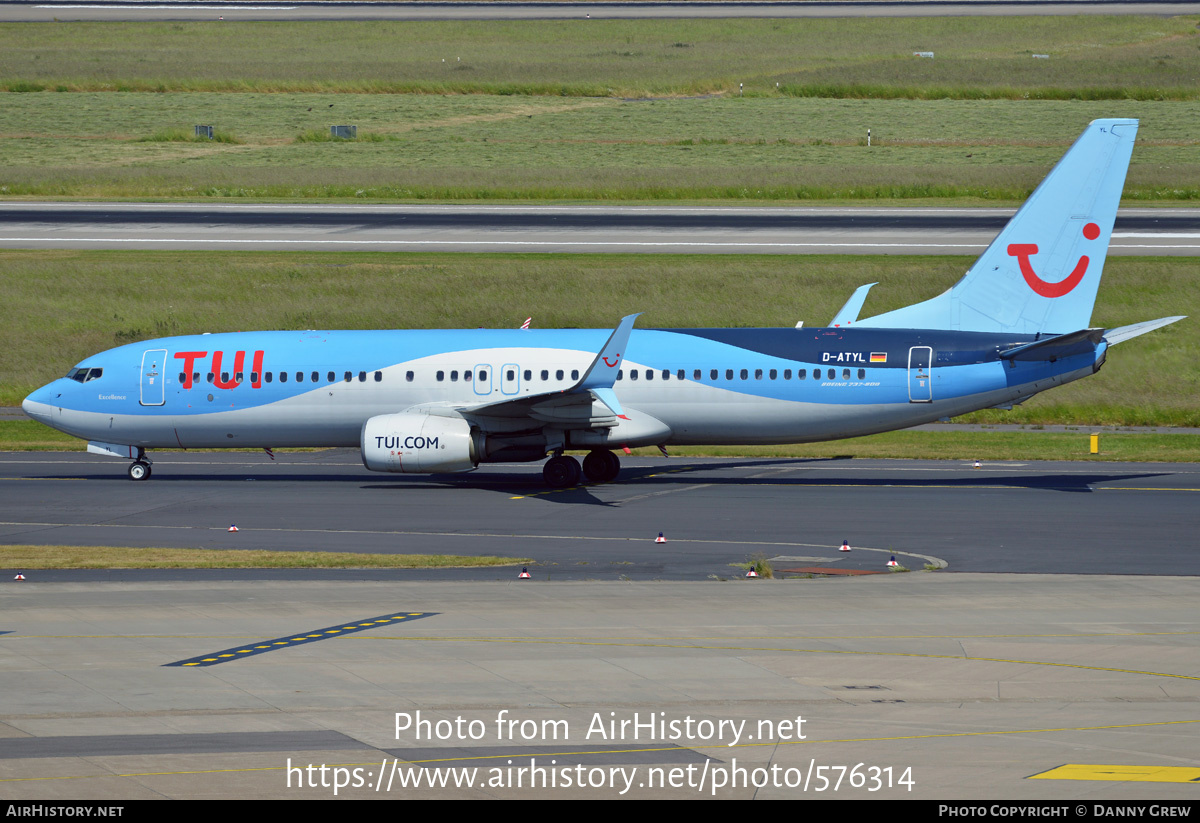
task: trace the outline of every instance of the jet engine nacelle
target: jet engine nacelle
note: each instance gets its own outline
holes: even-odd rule
[[[466,420],[422,414],[399,413],[372,417],[364,424],[361,435],[361,455],[365,467],[374,471],[408,473],[443,473],[469,471],[476,467],[478,460],[470,425]]]

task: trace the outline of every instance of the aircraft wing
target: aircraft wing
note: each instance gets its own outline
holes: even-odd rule
[[[639,314],[624,316],[578,382],[565,390],[542,393],[461,408],[462,413],[467,414],[509,418],[529,418],[549,423],[567,424],[583,428],[610,428],[617,425],[617,418],[625,415],[613,389],[634,323]]]

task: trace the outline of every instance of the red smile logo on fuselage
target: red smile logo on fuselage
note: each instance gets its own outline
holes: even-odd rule
[[[1038,244],[1010,244],[1007,249],[1009,256],[1017,257],[1020,269],[1026,282],[1033,291],[1043,297],[1052,298],[1060,297],[1070,292],[1081,282],[1089,264],[1089,257],[1085,255],[1081,257],[1072,271],[1065,279],[1055,283],[1048,283],[1037,276],[1032,267],[1030,257],[1038,253]],[[1083,229],[1083,236],[1089,240],[1096,240],[1100,234],[1100,227],[1094,223],[1087,223]]]

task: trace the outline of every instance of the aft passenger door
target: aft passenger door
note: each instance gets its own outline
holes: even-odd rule
[[[144,351],[141,367],[140,394],[140,404],[146,406],[157,406],[165,404],[165,386],[166,350],[160,349]]]
[[[910,347],[908,372],[909,378],[909,394],[911,403],[927,403],[932,402],[932,394],[931,373],[932,351],[931,347],[924,346]]]

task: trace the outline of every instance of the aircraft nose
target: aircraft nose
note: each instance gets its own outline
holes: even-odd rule
[[[40,422],[44,422],[50,419],[52,412],[52,407],[49,401],[54,397],[50,386],[45,386],[29,394],[22,402],[22,409],[28,416]]]

